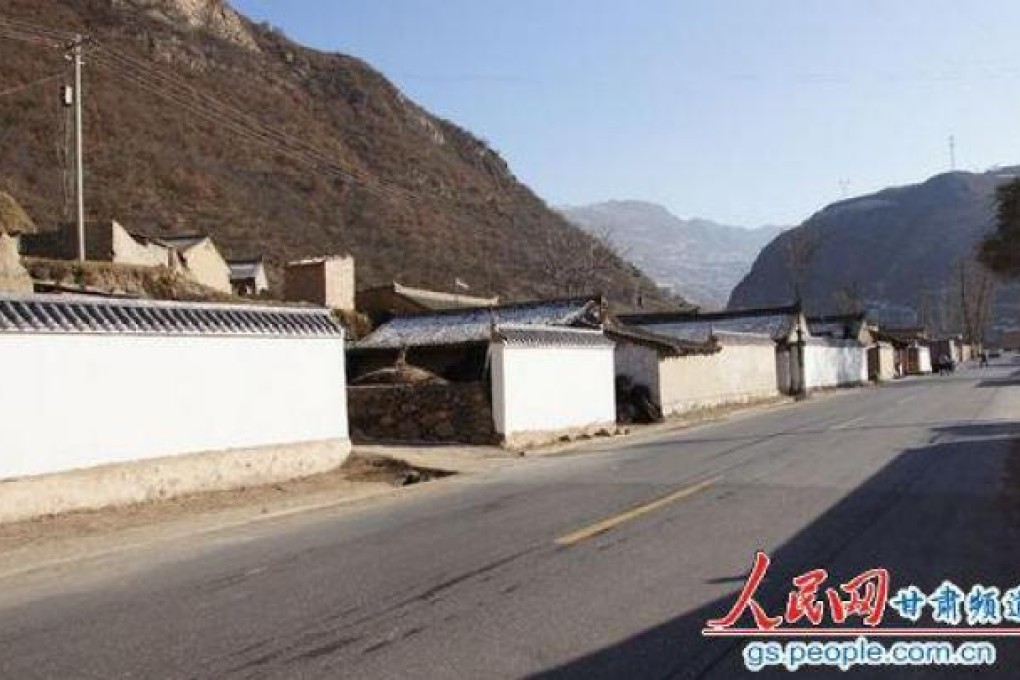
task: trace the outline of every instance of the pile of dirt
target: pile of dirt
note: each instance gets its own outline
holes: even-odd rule
[[[396,486],[404,486],[441,479],[455,474],[448,471],[414,466],[402,461],[387,457],[356,454],[349,457],[342,469],[347,479],[354,482],[380,482],[392,484]]]
[[[399,363],[394,366],[380,369],[362,375],[351,381],[352,385],[358,386],[379,385],[413,385],[430,383],[437,384],[446,384],[446,380],[427,370],[405,363]]]

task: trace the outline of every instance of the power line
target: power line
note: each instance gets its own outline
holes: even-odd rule
[[[38,25],[27,22],[26,21],[7,16],[0,15],[0,25],[4,25],[24,32],[53,37],[60,40],[69,41],[74,38],[75,33]]]
[[[53,74],[25,84],[9,88],[4,90],[0,90],[0,98],[11,96],[45,83],[64,78],[64,73],[59,73],[57,74]]]
[[[381,180],[297,136],[279,129],[269,127],[253,116],[196,87],[178,76],[155,68],[152,63],[123,53],[92,41],[89,53],[97,65],[147,93],[171,103],[196,117],[250,142],[259,144],[291,160],[321,170],[377,196],[394,199],[415,200],[420,195],[399,185]],[[48,47],[65,49],[77,38],[74,33],[32,24],[0,15],[0,39],[18,40]]]
[[[251,141],[262,144],[294,160],[319,168],[375,194],[391,198],[415,199],[417,195],[399,186],[382,182],[350,166],[334,156],[328,155],[298,137],[266,126],[253,117],[198,89],[177,77],[157,71],[143,62],[100,46],[99,50],[93,52],[97,63],[153,95],[172,102],[198,117],[221,126]]]
[[[131,71],[127,79],[137,86],[187,109],[192,113],[218,125],[225,126],[234,133],[268,146],[292,159],[322,167],[333,174],[373,192],[390,197],[415,197],[411,193],[398,186],[385,187],[362,171],[350,167],[338,159],[321,153],[317,148],[298,138],[280,131],[267,128],[251,116],[199,90],[179,78],[158,71],[149,64],[102,46],[99,51],[93,51],[93,55],[99,57],[98,63],[124,77],[123,69]],[[27,41],[57,47],[61,46],[58,41],[68,42],[74,39],[74,34],[31,24],[18,20],[0,16],[0,37]],[[181,94],[188,94],[205,105],[210,109],[198,109],[183,98]],[[166,91],[176,88],[176,92]]]

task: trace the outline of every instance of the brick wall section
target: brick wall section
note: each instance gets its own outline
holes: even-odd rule
[[[474,444],[491,444],[499,442],[494,427],[489,386],[481,382],[467,383],[404,385],[354,386],[348,387],[348,407],[351,435],[355,442],[440,442]]]

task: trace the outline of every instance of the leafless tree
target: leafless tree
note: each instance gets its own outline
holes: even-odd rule
[[[553,283],[560,293],[567,296],[582,295],[604,290],[610,279],[609,274],[618,268],[622,257],[607,234],[604,240],[601,236],[591,237],[579,231],[548,231],[544,237],[542,248],[542,271],[547,280]]]
[[[796,299],[801,301],[809,272],[820,243],[820,238],[818,232],[809,230],[805,227],[800,227],[789,232],[784,242],[784,258],[793,286],[793,292]]]
[[[960,258],[954,269],[954,293],[957,303],[956,307],[965,341],[978,345],[983,344],[985,333],[991,321],[993,300],[998,287],[997,279],[988,269],[973,258]]]

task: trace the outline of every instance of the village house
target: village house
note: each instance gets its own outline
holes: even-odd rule
[[[389,285],[370,288],[356,292],[356,307],[358,311],[368,316],[376,323],[382,323],[396,316],[417,313],[450,309],[465,309],[497,306],[499,302],[499,297],[483,297],[437,291],[403,285],[395,281]]]
[[[196,282],[223,293],[231,293],[229,267],[211,238],[204,234],[172,235],[155,237],[128,230],[115,220],[98,220],[86,222],[86,259],[90,261],[147,267],[165,267],[183,274]],[[78,256],[78,233],[75,223],[66,223],[55,230],[23,235],[21,242],[21,253],[26,256],[62,260],[75,260]]]
[[[928,345],[930,341],[926,329],[919,327],[904,327],[900,328],[882,327],[876,331],[876,339],[889,344],[894,348],[895,356],[896,375],[900,376],[913,375],[923,375],[932,373],[932,366],[931,353]]]
[[[894,348],[890,343],[879,341],[877,337],[878,327],[868,321],[866,314],[862,313],[821,316],[812,316],[807,319],[810,332],[812,336],[848,341],[856,341],[866,348],[868,381],[883,382],[896,378],[896,357]]]
[[[230,273],[230,282],[234,294],[243,297],[257,297],[268,291],[269,287],[268,277],[263,257],[244,259],[228,259],[227,263]]]
[[[4,363],[0,407],[5,422],[0,434],[0,521],[72,510],[145,501],[180,494],[270,483],[333,469],[342,463],[349,451],[346,409],[344,335],[327,310],[92,298],[82,296],[0,295],[0,353]]]
[[[232,292],[229,265],[209,235],[199,233],[191,234],[160,236],[159,241],[173,249],[180,257],[182,266],[189,277],[199,283],[220,292],[228,294]]]
[[[353,257],[343,255],[312,258],[290,262],[286,265],[284,275],[284,298],[289,301],[307,302],[333,309],[351,311],[355,309],[355,266]]]
[[[637,388],[648,390],[651,399],[663,417],[726,404],[747,403],[779,396],[775,349],[772,339],[766,335],[715,332],[709,339],[687,340],[617,323],[606,328],[606,335],[615,342],[615,373]]]
[[[861,384],[867,381],[866,349],[857,339],[851,340],[812,336],[806,318],[797,305],[785,307],[716,312],[677,312],[625,315],[618,317],[622,323],[654,333],[693,342],[726,341],[734,348],[742,342],[745,348],[757,343],[760,347],[765,339],[772,343],[777,389],[784,394],[798,394],[812,390]],[[742,363],[760,362],[766,354],[761,351],[744,350],[731,352],[730,357],[743,355]],[[721,360],[725,363],[727,354],[724,347]],[[729,371],[742,370],[736,364]]]
[[[115,220],[96,220],[86,222],[85,228],[86,242],[86,259],[91,261],[150,267],[161,266],[176,270],[184,266],[174,249],[161,240],[130,231]],[[66,223],[55,229],[22,236],[21,253],[27,256],[61,260],[72,260],[78,258],[78,233],[76,224]]]
[[[510,444],[611,427],[615,420],[613,344],[600,329],[605,306],[600,298],[578,298],[396,316],[349,350],[351,385],[349,392],[352,432],[368,439],[474,441],[485,438]],[[361,384],[365,378],[403,362],[435,377],[427,386]],[[470,432],[449,423],[470,423]],[[447,414],[446,420],[433,417],[437,413]]]

